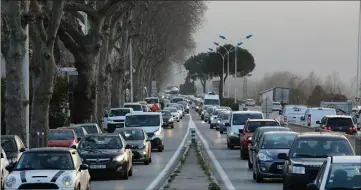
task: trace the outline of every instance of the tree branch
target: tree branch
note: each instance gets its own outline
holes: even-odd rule
[[[97,11],[96,11],[89,6],[84,4],[79,3],[69,2],[64,5],[64,11],[81,11],[87,14],[88,18],[89,16],[92,21],[95,21],[99,19],[99,15],[98,15]]]
[[[98,13],[99,13],[100,18],[101,17],[103,17],[107,16],[107,15],[111,10],[112,12],[112,8],[116,7],[117,4],[120,3],[128,2],[128,0],[108,0],[101,8]]]
[[[85,51],[84,47],[87,42],[85,36],[75,29],[74,28],[72,25],[63,18],[62,19],[61,24],[59,28],[59,31],[63,31],[72,37],[73,40],[76,41],[76,45],[77,43],[80,49],[81,47],[83,51]]]
[[[63,10],[64,0],[58,0],[52,2],[53,4],[52,6],[51,17],[49,21],[48,27],[46,32],[48,36],[47,47],[52,48],[54,47],[54,43],[56,39],[57,34],[61,21],[61,19],[63,15]]]

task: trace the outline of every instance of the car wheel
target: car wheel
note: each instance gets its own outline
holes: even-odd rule
[[[213,127],[210,123],[210,129],[213,129]]]
[[[150,163],[152,163],[152,157],[150,153],[149,162]]]
[[[133,174],[133,166],[132,166],[129,171],[128,174],[130,176],[134,175]]]
[[[284,179],[283,184],[283,190],[291,190],[292,188]]]
[[[150,161],[150,159],[148,158],[144,160],[144,165],[149,165]]]
[[[201,116],[201,120],[204,120],[204,116]]]
[[[256,175],[254,171],[253,172],[253,180],[256,180]]]
[[[259,183],[263,181],[263,178],[261,176],[257,175],[257,172],[255,173],[256,177],[256,182]]]
[[[250,159],[248,159],[248,168],[251,169],[253,168],[253,165],[250,161]]]
[[[129,179],[129,173],[128,169],[124,172],[124,175],[123,173],[122,178],[126,180]],[[126,168],[128,168],[128,164],[128,163],[124,166],[126,166]]]
[[[243,149],[242,151],[242,147],[240,147],[240,156],[242,160],[246,160],[247,159],[245,155],[244,154]]]
[[[174,124],[171,124],[171,128],[173,129],[174,128]]]
[[[164,148],[164,146],[158,146],[158,152],[163,152]]]
[[[220,134],[223,134],[223,132],[224,131],[220,130]]]
[[[177,120],[177,122],[180,122],[180,120]]]

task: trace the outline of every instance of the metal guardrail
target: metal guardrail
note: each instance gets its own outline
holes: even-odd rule
[[[342,134],[346,136],[348,139],[354,150],[356,154],[357,155],[361,155],[361,136],[352,135],[348,135],[343,133],[339,133],[337,134]],[[303,126],[295,124],[288,124],[288,126],[291,130],[299,133],[312,132],[316,132],[316,128],[305,126]],[[329,131],[326,131],[322,130],[322,131],[330,133]],[[335,133],[336,132],[331,132],[333,133]]]

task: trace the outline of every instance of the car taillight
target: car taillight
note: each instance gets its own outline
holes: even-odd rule
[[[310,126],[311,122],[311,115],[309,113],[308,118],[308,126]]]
[[[329,126],[325,126],[325,130],[331,131],[333,129]]]
[[[351,131],[357,131],[357,128],[354,126],[353,126],[348,129]]]
[[[284,116],[284,122],[287,122],[287,116]]]

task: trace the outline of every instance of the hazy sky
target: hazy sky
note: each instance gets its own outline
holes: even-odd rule
[[[226,41],[217,38],[221,34],[236,42],[249,34],[253,34],[252,38],[244,42],[244,48],[248,49],[253,55],[256,61],[256,67],[251,78],[261,78],[266,72],[289,71],[299,74],[306,75],[312,71],[323,77],[335,71],[339,72],[340,77],[346,82],[356,75],[357,47],[358,17],[359,5],[359,1],[311,1],[307,2],[301,1],[256,1],[252,2],[248,1],[207,1],[208,9],[205,14],[203,23],[198,32],[194,35],[197,43],[196,53],[205,52],[210,47],[214,48],[213,41],[221,43]],[[176,77],[177,83],[183,83],[182,77]]]

